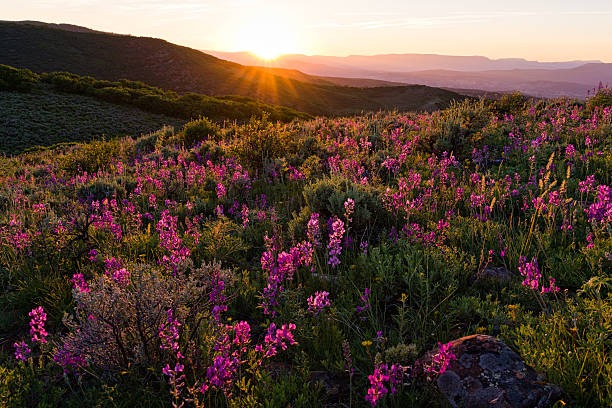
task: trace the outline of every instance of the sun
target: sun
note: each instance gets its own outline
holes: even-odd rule
[[[243,51],[247,51],[264,60],[270,61],[275,59],[284,54],[295,53],[298,48],[298,42],[295,34],[288,25],[279,18],[272,18],[268,15],[266,19],[254,18],[240,30],[239,39],[240,47]]]

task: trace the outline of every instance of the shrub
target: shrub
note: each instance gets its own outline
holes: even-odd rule
[[[39,80],[39,76],[28,69],[18,69],[5,65],[0,64],[0,90],[9,90],[23,91],[25,92],[30,91]]]
[[[220,128],[208,119],[204,117],[188,122],[184,127],[181,133],[179,133],[179,139],[185,147],[191,147],[203,141],[210,140],[217,141],[220,134]]]

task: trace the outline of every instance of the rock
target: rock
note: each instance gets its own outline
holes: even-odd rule
[[[503,267],[487,267],[483,270],[477,273],[477,280],[503,281],[510,281],[512,278],[512,274],[507,268]]]
[[[513,351],[502,342],[494,337],[486,335],[474,335],[465,337],[452,341],[452,351],[456,357],[450,364],[444,373],[438,376],[436,381],[438,388],[454,407],[489,408],[517,408],[546,407],[559,400],[563,395],[563,391],[557,386],[546,382],[544,376],[535,372],[533,368],[525,364],[518,354]],[[429,352],[415,364],[418,366],[429,363],[438,350],[434,350]]]

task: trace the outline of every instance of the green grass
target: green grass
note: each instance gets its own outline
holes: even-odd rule
[[[49,90],[37,90],[30,93],[0,91],[0,153],[15,154],[34,146],[49,146],[59,143],[88,141],[104,137],[109,138],[119,136],[146,133],[156,130],[164,125],[181,126],[184,120],[163,115],[145,112],[137,108],[116,105],[79,95],[59,93]]]

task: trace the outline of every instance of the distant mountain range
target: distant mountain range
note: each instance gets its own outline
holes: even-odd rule
[[[345,57],[323,56],[309,56],[296,54],[284,55],[273,61],[265,61],[247,52],[228,52],[206,51],[217,57],[247,65],[296,69],[312,75],[354,78],[365,78],[402,83],[421,84],[430,86],[460,89],[476,89],[497,92],[505,92],[517,90],[530,95],[542,97],[568,96],[578,98],[584,98],[589,90],[597,86],[599,82],[612,84],[612,64],[595,61],[541,62],[515,58],[494,59],[478,56],[451,56],[428,54],[390,54],[367,56],[356,55]]]
[[[0,21],[0,63],[19,68],[28,68],[36,72],[66,71],[108,80],[129,79],[181,93],[194,92],[215,96],[224,95],[243,95],[259,99],[269,103],[286,106],[312,114],[348,114],[381,109],[416,110],[434,110],[446,107],[454,100],[460,100],[466,97],[453,91],[420,85],[407,85],[374,78],[334,78],[309,75],[294,69],[246,66],[224,60],[197,50],[173,44],[161,39],[106,33],[68,24],[50,24],[30,21],[22,22]]]

